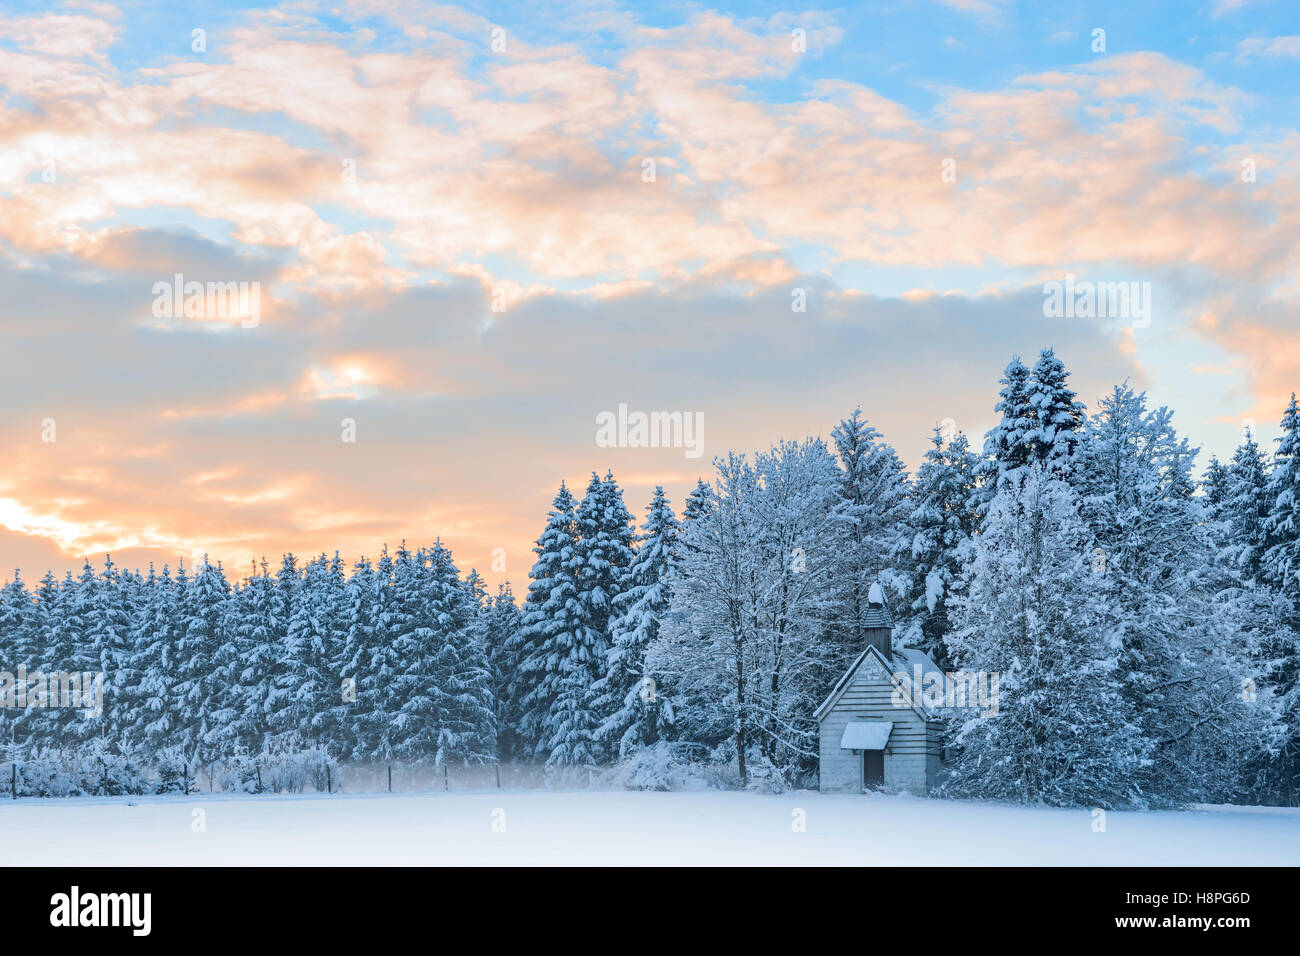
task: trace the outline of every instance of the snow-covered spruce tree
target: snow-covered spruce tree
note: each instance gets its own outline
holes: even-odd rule
[[[102,737],[107,741],[115,741],[125,727],[126,717],[119,705],[124,702],[124,696],[135,683],[129,654],[131,623],[129,614],[127,584],[110,555],[106,555],[104,568],[96,577],[90,589],[83,616],[83,636],[86,646],[82,656],[88,666],[84,670],[103,673],[105,713],[99,717],[82,720],[84,737]]]
[[[1279,697],[1289,732],[1281,753],[1272,763],[1275,777],[1281,777],[1279,790],[1290,806],[1300,802],[1300,715],[1300,411],[1294,392],[1284,413],[1268,489],[1269,509],[1264,522],[1266,549],[1261,565],[1261,576],[1281,598],[1289,618],[1285,631],[1271,642],[1269,647],[1274,663],[1271,680]]]
[[[940,428],[936,427],[931,447],[926,454],[911,489],[912,510],[908,522],[912,529],[911,552],[911,620],[901,636],[904,644],[922,649],[942,668],[948,664],[944,637],[949,627],[948,598],[961,572],[975,528],[975,513],[970,506],[980,459],[970,450],[966,434],[959,432],[945,442]]]
[[[625,586],[628,571],[633,561],[634,524],[625,504],[622,491],[610,472],[602,480],[593,472],[587,491],[575,514],[578,537],[578,550],[582,560],[579,578],[579,592],[588,614],[590,624],[607,642],[614,603]]]
[[[397,605],[396,563],[385,544],[376,565],[373,598],[373,616],[376,632],[367,670],[359,672],[357,678],[358,701],[362,703],[355,756],[359,759],[375,761],[385,766],[391,781],[392,764],[400,757],[406,722],[399,713],[403,702],[401,688],[406,668],[406,659],[395,637],[403,621]]]
[[[862,648],[862,621],[868,606],[866,598],[870,585],[878,580],[896,594],[904,595],[909,585],[906,564],[910,563],[908,518],[910,513],[908,476],[900,458],[879,432],[863,418],[858,408],[847,418],[841,421],[832,432],[842,471],[842,495],[845,501],[845,552],[841,570],[844,593],[837,632],[843,635],[849,647]]]
[[[450,552],[438,541],[428,551],[428,595],[436,632],[434,652],[431,665],[437,735],[434,765],[468,765],[490,763],[496,760],[496,730],[491,693],[491,678],[485,646],[477,628],[480,594],[474,592],[474,582],[462,582]]]
[[[382,695],[383,707],[393,726],[391,745],[395,759],[407,765],[431,763],[437,750],[437,691],[432,661],[437,651],[438,633],[427,555],[423,550],[411,552],[403,541],[394,558],[391,602],[385,628],[387,639],[398,666],[397,674],[386,684]]]
[[[1201,482],[1201,487],[1205,498],[1206,504],[1212,515],[1218,516],[1218,510],[1227,499],[1229,477],[1228,468],[1221,463],[1216,456],[1212,456]]]
[[[522,711],[521,703],[516,694],[516,675],[519,669],[518,648],[516,637],[521,626],[521,614],[508,581],[500,584],[495,595],[485,600],[481,624],[492,678],[492,693],[497,734],[498,758],[503,761],[512,761],[521,758],[523,749],[519,731],[519,723]]]
[[[1079,493],[1080,512],[1095,538],[1096,588],[1105,598],[1106,613],[1120,640],[1119,671],[1123,695],[1150,745],[1151,761],[1137,781],[1152,800],[1165,803],[1214,802],[1235,789],[1238,765],[1213,758],[1213,754],[1230,752],[1235,737],[1237,755],[1244,755],[1266,738],[1272,718],[1267,708],[1243,708],[1242,680],[1256,673],[1255,651],[1225,623],[1214,593],[1215,548],[1201,499],[1191,493],[1195,450],[1176,434],[1168,408],[1148,410],[1145,397],[1122,384],[1100,400],[1078,451],[1073,481]]]
[[[953,602],[954,629],[947,637],[951,659],[964,670],[1000,675],[996,716],[972,715],[956,731],[958,752],[943,790],[956,794],[1059,806],[1137,807],[1146,801],[1139,785],[1149,746],[1121,692],[1117,658],[1121,648],[1091,567],[1092,535],[1078,516],[1071,488],[1035,464],[1005,478],[991,505],[966,569],[966,588]]]
[[[997,491],[996,480],[1009,471],[1013,472],[1028,465],[1034,457],[1034,439],[1038,432],[1037,411],[1032,401],[1033,385],[1028,369],[1016,355],[1008,364],[1000,381],[1003,387],[993,410],[1001,416],[998,424],[987,433],[983,452],[987,461],[984,467],[986,490],[983,497],[988,501]]]
[[[228,722],[221,727],[222,754],[243,774],[239,785],[249,792],[260,792],[267,782],[260,771],[259,760],[268,746],[271,730],[267,703],[274,698],[272,683],[278,675],[283,635],[277,635],[275,580],[270,574],[265,558],[253,564],[252,573],[232,597],[231,630],[238,656],[222,664],[223,680],[230,695],[224,702],[224,715]]]
[[[710,507],[709,503],[713,493],[712,487],[700,477],[695,487],[687,496],[681,519],[683,524],[703,515],[707,512]]]
[[[13,576],[0,591],[0,670],[15,674],[22,665],[34,671],[38,652],[33,642],[37,634],[35,627],[35,604],[22,579],[19,571],[15,570]],[[19,733],[20,713],[16,708],[16,699],[4,699],[5,690],[0,689],[0,756],[0,762],[11,763],[18,758],[17,743]],[[7,693],[16,693],[16,688],[10,688]],[[0,787],[4,786],[7,779],[0,781]]]
[[[177,715],[173,705],[176,698],[174,686],[178,647],[183,628],[177,614],[176,586],[168,566],[164,565],[161,575],[157,574],[151,564],[144,588],[144,599],[140,615],[134,625],[132,637],[132,668],[139,678],[128,698],[130,720],[128,736],[134,747],[144,755],[156,753],[176,744]]]
[[[1218,557],[1246,584],[1253,585],[1260,581],[1268,536],[1265,528],[1270,504],[1268,473],[1264,455],[1252,435],[1247,435],[1238,447],[1228,468],[1224,499],[1219,506],[1219,513],[1225,521],[1224,536]]]
[[[341,759],[364,761],[369,758],[373,749],[369,730],[376,697],[376,686],[373,680],[374,662],[381,636],[378,625],[379,601],[377,575],[373,563],[363,555],[354,565],[352,574],[345,584],[341,612],[342,644],[337,664],[339,691],[334,720],[344,731],[339,740]]]
[[[680,527],[662,487],[657,485],[646,513],[635,557],[627,575],[625,589],[615,598],[607,670],[596,686],[598,711],[605,717],[597,733],[620,758],[663,737],[671,718],[658,693],[658,682],[645,668],[645,649],[657,639],[661,621],[669,606],[671,596],[667,579]]]
[[[49,694],[52,705],[56,696],[61,697],[62,688],[56,684],[52,675],[64,672],[68,674],[100,670],[99,651],[95,644],[96,615],[99,598],[100,581],[87,559],[80,575],[74,579],[69,572],[64,578],[50,622],[54,629],[47,633],[46,659],[43,672],[50,678]],[[81,711],[75,708],[60,707],[32,715],[31,726],[43,728],[41,733],[60,746],[71,746],[95,736],[101,722],[83,719]]]
[[[1052,349],[1048,348],[1042,351],[1032,371],[1028,401],[1033,411],[1033,430],[1030,438],[1033,460],[1047,465],[1056,474],[1068,476],[1070,459],[1077,444],[1085,421],[1085,406],[1075,398],[1076,393],[1067,387],[1066,382],[1069,374]]]
[[[575,517],[576,501],[562,482],[545,527],[533,551],[538,556],[530,572],[530,583],[512,656],[520,662],[510,695],[520,701],[521,713],[519,724],[522,753],[535,760],[547,760],[554,733],[552,706],[559,695],[561,681],[568,672],[570,656],[581,652],[578,642],[588,633],[578,598],[578,577],[582,559],[578,553]]]
[[[284,711],[291,706],[291,696],[286,688],[290,681],[286,674],[284,648],[288,639],[289,626],[298,605],[303,587],[303,571],[298,565],[297,557],[292,552],[283,554],[280,566],[276,573],[267,625],[273,642],[274,655],[265,683],[266,695],[262,704],[266,729],[265,748],[270,749],[272,742],[283,733],[286,725],[293,718],[285,716]]]
[[[1300,410],[1294,392],[1283,417],[1268,492],[1271,499],[1264,527],[1269,541],[1263,561],[1263,573],[1268,581],[1300,606]]]
[[[623,590],[632,558],[633,525],[621,492],[611,473],[601,480],[595,472],[575,515],[579,564],[577,579],[578,627],[575,641],[566,658],[557,696],[551,708],[548,764],[555,766],[587,766],[604,761],[605,749],[599,735],[601,714],[598,708],[596,683],[605,675],[606,657],[611,643],[610,624],[615,599]]]
[[[331,563],[324,553],[306,563],[292,607],[285,637],[278,650],[273,681],[273,694],[276,705],[269,717],[271,734],[277,750],[292,751],[328,743],[327,713],[336,699],[338,684],[334,678],[332,661],[341,642],[339,614],[342,596],[340,584],[331,572]]]
[[[221,755],[212,744],[212,706],[217,694],[217,663],[229,644],[227,603],[230,597],[230,586],[220,567],[209,564],[206,556],[180,598],[181,635],[176,648],[177,679],[172,687],[178,718],[176,739],[191,773],[210,764]]]

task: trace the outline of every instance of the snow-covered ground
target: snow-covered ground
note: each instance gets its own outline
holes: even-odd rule
[[[1260,808],[1211,808],[1187,812],[1107,813],[1104,832],[1095,831],[1093,813],[883,796],[844,796],[802,792],[779,796],[715,792],[687,793],[484,791],[395,795],[222,796],[105,798],[0,801],[0,841],[30,861],[53,865],[428,864],[847,864],[851,865],[1024,864],[1143,865],[1168,864],[1292,865],[1300,863],[1300,810]]]

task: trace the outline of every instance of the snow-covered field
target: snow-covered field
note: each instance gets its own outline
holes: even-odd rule
[[[749,864],[917,865],[945,864],[1226,865],[1294,865],[1300,862],[1300,810],[1264,808],[1214,808],[1190,812],[1108,813],[1100,833],[1090,812],[1024,808],[886,796],[844,796],[802,792],[779,796],[714,792],[685,793],[484,791],[395,795],[223,796],[106,798],[0,801],[0,841],[28,860],[53,865],[319,864],[323,865],[558,864],[744,865]]]

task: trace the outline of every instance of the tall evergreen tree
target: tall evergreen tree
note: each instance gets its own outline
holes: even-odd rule
[[[1263,527],[1268,537],[1268,547],[1263,559],[1263,572],[1270,583],[1285,594],[1300,607],[1300,409],[1297,405],[1296,394],[1292,393],[1291,400],[1284,414],[1268,491],[1271,500]]]
[[[941,429],[937,428],[912,488],[912,511],[908,522],[914,530],[911,545],[912,569],[911,605],[912,619],[904,636],[905,643],[923,650],[942,668],[948,663],[944,638],[949,628],[948,601],[961,572],[975,529],[975,514],[970,504],[980,460],[970,450],[966,434],[959,432],[945,443]]]
[[[1146,803],[1138,781],[1150,747],[1123,696],[1117,666],[1120,638],[1109,626],[1103,595],[1095,588],[1089,564],[1093,536],[1078,515],[1069,485],[1050,477],[1042,465],[1035,465],[1007,477],[993,501],[967,567],[967,588],[954,602],[955,629],[947,636],[952,659],[966,671],[999,675],[996,716],[972,716],[960,725],[955,741],[959,749],[945,787],[960,794],[1063,806],[1132,806]]]
[[[841,584],[844,593],[841,613],[842,629],[851,645],[860,649],[869,588],[877,579],[901,595],[907,588],[907,547],[911,536],[908,526],[910,486],[902,460],[879,432],[857,410],[840,422],[832,432],[842,471],[843,518],[845,534]]]
[[[667,579],[680,527],[662,487],[657,485],[647,511],[634,561],[627,576],[627,587],[614,600],[615,617],[611,624],[612,637],[606,673],[597,686],[596,708],[604,717],[598,733],[620,757],[661,738],[672,716],[662,705],[655,678],[648,674],[645,665],[646,648],[657,639],[661,622],[669,606],[672,594]]]
[[[1005,473],[1025,467],[1034,457],[1034,441],[1038,431],[1037,410],[1033,402],[1033,386],[1029,369],[1015,356],[1008,364],[1000,381],[1003,387],[993,410],[1001,415],[1000,421],[986,436],[984,453],[988,461],[985,471],[987,489],[985,496],[989,498],[996,493],[996,480]]]
[[[181,595],[181,636],[177,646],[177,679],[173,687],[178,715],[178,740],[191,771],[209,765],[221,755],[215,744],[217,729],[212,721],[219,689],[217,685],[218,664],[228,643],[228,602],[231,592],[229,584],[219,565],[213,566],[205,556],[188,587]]]
[[[520,667],[517,638],[521,625],[521,614],[508,581],[498,586],[497,595],[485,600],[482,625],[491,673],[499,758],[504,761],[512,761],[522,756],[524,749],[519,729],[522,709],[516,677]]]
[[[1085,406],[1074,397],[1076,393],[1067,387],[1068,372],[1052,349],[1043,349],[1032,371],[1028,402],[1032,411],[1033,429],[1029,440],[1034,460],[1048,464],[1056,474],[1068,474],[1069,461],[1079,440],[1085,417]]]
[[[1269,511],[1269,484],[1266,463],[1262,452],[1252,435],[1247,435],[1236,451],[1227,471],[1225,497],[1220,506],[1220,512],[1226,520],[1226,539],[1220,552],[1221,557],[1245,583],[1252,585],[1260,580],[1265,552],[1268,542],[1265,526]]]
[[[577,504],[563,482],[555,498],[545,527],[534,549],[537,558],[530,572],[531,579],[517,638],[516,658],[520,661],[514,695],[521,701],[522,711],[519,728],[523,746],[533,759],[549,758],[555,731],[554,704],[559,697],[562,683],[576,664],[590,658],[591,648],[583,642],[589,639],[590,627],[578,597],[581,565],[575,516]]]
[[[496,758],[496,728],[491,695],[491,677],[486,650],[476,623],[481,607],[481,594],[476,593],[476,576],[463,583],[448,550],[438,541],[428,552],[429,570],[429,597],[437,634],[431,672],[436,694],[437,744],[433,759],[437,765],[456,764],[461,766],[493,762]]]

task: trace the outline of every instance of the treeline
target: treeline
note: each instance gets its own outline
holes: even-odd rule
[[[234,588],[219,565],[120,573],[109,559],[98,573],[87,563],[80,577],[57,580],[48,572],[30,595],[18,574],[0,592],[3,670],[34,672],[103,672],[103,715],[89,718],[81,709],[32,700],[0,711],[11,774],[25,776],[32,791],[80,791],[119,788],[141,787],[138,767],[149,768],[162,790],[188,789],[202,770],[239,790],[300,789],[305,778],[323,790],[336,762],[474,764],[497,760],[496,689],[488,653],[514,628],[518,613],[507,585],[489,598],[477,573],[462,578],[448,550],[437,543],[427,548],[383,551],[375,564],[363,557],[347,576],[341,558],[321,555],[303,565],[290,553],[272,574],[265,562]],[[96,773],[112,783],[95,785]]]
[[[105,672],[104,716],[29,707],[0,709],[12,772],[51,792],[50,749],[78,780],[64,792],[119,789],[146,764],[151,787],[186,788],[199,768],[217,768],[221,785],[248,791],[320,784],[339,762],[439,766],[515,761],[562,767],[619,766],[633,785],[666,786],[676,767],[707,764],[743,785],[816,785],[816,708],[862,646],[868,589],[878,581],[889,596],[900,644],[925,649],[942,667],[1000,674],[998,715],[949,721],[946,793],[1070,805],[1147,806],[1223,801],[1295,804],[1299,770],[1297,631],[1300,615],[1300,417],[1293,397],[1271,456],[1248,435],[1231,461],[1195,475],[1196,449],[1176,433],[1170,412],[1120,384],[1089,413],[1068,387],[1065,366],[1047,349],[1031,369],[1013,359],[1000,382],[999,421],[977,453],[963,433],[939,430],[915,475],[857,410],[822,440],[784,441],[754,456],[728,453],[688,496],[679,518],[658,487],[638,529],[612,474],[594,475],[579,501],[562,483],[537,543],[527,596],[520,607],[506,586],[489,596],[476,572],[462,575],[441,543],[344,566],[337,555],[260,567],[233,588],[218,565],[121,573],[112,564],[28,588],[18,575],[0,591],[0,668]]]

